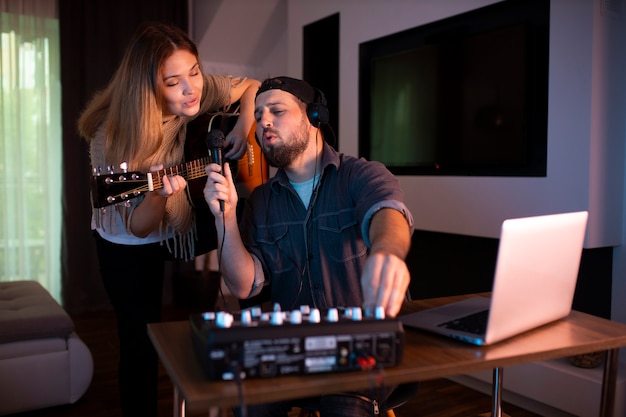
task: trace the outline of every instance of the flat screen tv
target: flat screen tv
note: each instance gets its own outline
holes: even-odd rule
[[[524,176],[546,177],[549,43],[549,0],[506,0],[482,8],[359,44],[359,154],[366,158],[381,161],[396,175]]]

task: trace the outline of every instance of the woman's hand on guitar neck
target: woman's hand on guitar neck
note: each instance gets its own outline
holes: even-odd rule
[[[150,192],[146,193],[144,199],[137,207],[131,219],[130,229],[134,236],[143,237],[148,235],[159,226],[164,215],[167,198],[184,190],[187,184],[185,179],[179,175],[162,176],[162,187]],[[151,172],[158,171],[163,169],[163,165],[151,166]]]
[[[184,190],[187,185],[187,182],[183,176],[179,175],[166,175],[162,177],[162,187],[153,192],[157,194],[162,197],[166,198],[176,194]],[[157,165],[150,168],[150,172],[153,172],[163,170],[163,165]]]

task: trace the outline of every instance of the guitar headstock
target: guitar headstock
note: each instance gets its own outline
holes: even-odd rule
[[[148,174],[137,172],[123,172],[119,173],[97,174],[92,176],[91,181],[92,203],[95,208],[100,208],[119,203],[128,201],[141,195],[149,190],[149,183]]]

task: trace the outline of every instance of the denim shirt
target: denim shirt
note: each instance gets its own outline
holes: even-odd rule
[[[404,195],[396,178],[380,163],[338,153],[328,145],[324,144],[321,179],[307,208],[294,189],[283,170],[279,170],[274,177],[254,190],[246,204],[240,228],[244,244],[261,262],[265,276],[265,285],[271,284],[271,299],[285,310],[304,305],[326,308],[333,306],[361,306],[363,301],[360,278],[370,245],[368,237],[369,224],[374,214],[382,208],[393,208],[403,213],[412,231],[414,219],[403,201]]]

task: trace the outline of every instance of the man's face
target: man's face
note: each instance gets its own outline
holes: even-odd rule
[[[303,154],[308,145],[310,124],[307,118],[303,103],[293,95],[284,91],[275,89],[263,92],[256,97],[255,105],[256,134],[268,163],[273,166],[280,168],[285,168],[290,166],[296,158]]]

